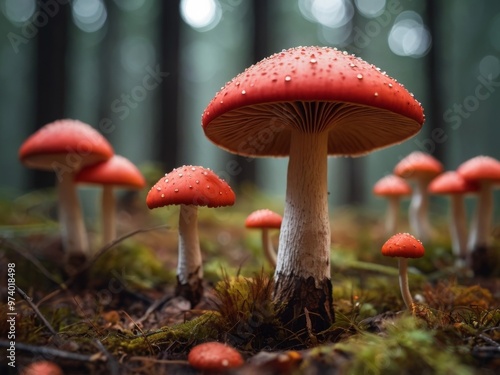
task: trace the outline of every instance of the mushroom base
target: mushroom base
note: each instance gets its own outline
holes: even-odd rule
[[[276,280],[274,292],[274,300],[278,307],[280,319],[291,332],[303,332],[299,336],[305,339],[315,336],[330,328],[334,321],[333,297],[332,292],[332,284],[330,279],[316,280],[312,277],[305,278],[292,275],[285,275],[281,274]]]
[[[494,268],[491,257],[490,249],[485,245],[481,245],[475,247],[473,251],[470,253],[469,258],[470,267],[474,274],[474,276],[482,277],[486,277],[490,276]]]
[[[203,284],[203,279],[198,276],[198,271],[191,273],[188,277],[188,282],[184,284],[180,282],[179,277],[177,277],[177,284],[175,290],[175,296],[182,297],[186,299],[190,302],[192,307],[198,304],[202,298],[204,289]]]

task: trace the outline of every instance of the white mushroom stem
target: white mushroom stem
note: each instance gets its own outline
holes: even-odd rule
[[[400,204],[400,200],[399,196],[389,196],[387,198],[388,202],[388,206],[386,212],[385,227],[387,236],[391,236],[396,234],[398,221]]]
[[[114,194],[113,185],[103,185],[101,208],[103,235],[103,243],[108,244],[116,238],[116,200]]]
[[[271,238],[269,234],[269,229],[267,228],[262,228],[262,243],[264,254],[266,258],[269,262],[272,267],[276,267],[276,258],[277,258],[272,242]]]
[[[449,226],[453,253],[458,259],[465,260],[467,256],[467,234],[466,211],[464,200],[462,194],[453,194],[450,198],[451,200],[450,205]]]
[[[428,217],[428,212],[429,196],[427,189],[429,183],[429,179],[414,179],[414,185],[409,210],[409,223],[414,235],[421,241],[424,243],[429,241],[431,232]]]
[[[492,219],[493,215],[493,203],[492,182],[482,182],[479,189],[476,207],[471,225],[469,236],[468,247],[469,251],[471,252],[479,247],[488,245]]]
[[[89,245],[86,230],[74,180],[74,173],[63,173],[58,178],[59,217],[60,222],[63,245],[65,252],[65,263],[68,272],[74,271],[84,261],[89,257]]]
[[[402,297],[406,306],[408,310],[412,311],[413,301],[409,288],[407,267],[408,269],[408,259],[406,258],[398,257],[399,276],[399,280]]]
[[[277,286],[276,294],[280,295],[280,290],[293,287],[293,277],[306,278],[313,277],[317,288],[319,282],[330,278],[330,228],[328,210],[327,172],[327,133],[305,133],[292,130],[287,180],[286,200],[281,228],[275,278]]]
[[[177,274],[179,282],[182,285],[189,284],[190,281],[195,282],[203,277],[202,260],[198,232],[198,224],[197,215],[198,207],[194,205],[180,205],[179,228],[178,261]]]

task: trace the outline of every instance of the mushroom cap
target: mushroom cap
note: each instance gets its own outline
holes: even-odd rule
[[[381,249],[382,255],[387,256],[393,257],[414,258],[419,258],[423,256],[425,252],[424,247],[421,242],[409,233],[399,233],[390,237],[383,245]]]
[[[45,125],[26,139],[19,149],[19,158],[23,164],[30,168],[46,170],[53,170],[56,162],[61,163],[74,169],[75,172],[84,166],[95,164],[109,159],[114,153],[112,146],[109,143],[99,132],[89,125],[80,121],[71,119],[62,119]]]
[[[419,151],[414,151],[401,160],[395,167],[393,172],[396,175],[406,179],[411,179],[415,178],[420,179],[431,179],[443,172],[443,166],[439,161],[429,154]]]
[[[54,362],[42,360],[42,361],[33,362],[23,368],[20,373],[22,375],[63,375],[62,369]]]
[[[175,169],[160,179],[149,191],[146,200],[147,205],[151,209],[169,205],[191,205],[212,207],[229,206],[234,204],[235,200],[235,195],[230,186],[210,169],[199,166],[186,165]]]
[[[202,116],[202,127],[207,137],[214,143],[227,151],[246,156],[288,156],[290,149],[290,130],[294,129],[308,133],[328,131],[328,155],[361,155],[405,140],[418,132],[424,121],[423,108],[403,86],[373,65],[345,52],[339,51],[335,48],[314,46],[292,48],[273,55],[251,66],[227,83],[215,96],[206,108]]]
[[[241,366],[244,362],[243,358],[237,350],[227,345],[217,342],[207,342],[198,345],[192,348],[188,355],[188,361],[191,366],[199,370],[216,371],[220,371]]]
[[[75,177],[75,181],[81,183],[90,183],[104,185],[109,185],[140,189],[144,188],[146,184],[144,177],[137,167],[125,157],[119,155],[115,155],[106,161],[86,167],[80,170]]]
[[[373,187],[373,193],[378,196],[391,197],[391,196],[396,197],[411,195],[412,191],[411,186],[402,178],[398,176],[392,175],[387,175],[378,180]]]
[[[262,229],[267,228],[271,228],[280,229],[282,221],[282,216],[268,209],[261,209],[255,211],[248,215],[245,221],[245,226],[248,228],[260,228]]]
[[[500,181],[500,162],[494,158],[488,156],[484,156],[480,155],[472,158],[464,162],[457,168],[457,172],[467,180],[479,182],[483,181],[487,181],[496,182]]]
[[[453,194],[464,194],[480,190],[478,184],[472,181],[468,181],[461,175],[455,171],[448,171],[439,175],[433,179],[430,183],[428,187],[428,192],[434,194],[452,195]]]

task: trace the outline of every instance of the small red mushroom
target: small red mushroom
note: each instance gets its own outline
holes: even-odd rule
[[[412,311],[413,304],[413,300],[410,293],[408,283],[408,274],[407,272],[408,258],[419,258],[423,256],[425,252],[424,247],[421,242],[409,233],[399,233],[390,237],[383,245],[381,249],[382,256],[397,257],[398,259],[400,288],[404,302],[407,308]]]
[[[489,237],[491,233],[491,229],[494,203],[493,198],[493,188],[500,180],[500,163],[498,160],[488,156],[476,156],[462,163],[457,169],[457,173],[467,180],[479,185],[479,189],[477,195],[478,199],[469,234],[468,249],[470,253],[481,247],[487,247],[489,244]]]
[[[466,180],[458,173],[454,171],[446,171],[432,180],[428,187],[428,191],[432,194],[448,195],[451,201],[449,215],[449,221],[452,246],[452,250],[455,256],[462,261],[467,261],[467,232],[466,211],[464,197],[467,193],[476,192],[479,188],[477,184]]]
[[[48,361],[38,361],[30,364],[24,367],[20,372],[21,375],[63,375],[63,371],[56,363]]]
[[[399,207],[401,198],[405,196],[411,195],[412,190],[410,186],[403,178],[393,175],[387,175],[377,181],[373,188],[373,194],[386,198],[388,202],[388,205],[386,215],[386,234],[389,236],[395,234],[397,230],[399,211],[400,207]]]
[[[57,178],[56,182],[58,193],[59,215],[63,244],[65,251],[65,267],[67,272],[71,274],[77,271],[80,266],[89,258],[89,245],[79,201],[75,187],[74,177],[81,168],[110,159],[114,152],[107,140],[96,130],[89,125],[77,120],[65,119],[55,121],[44,126],[29,137],[21,146],[19,150],[19,158],[24,165],[30,168],[54,171]]]
[[[202,259],[199,241],[197,223],[197,216],[198,206],[217,207],[234,205],[235,199],[235,194],[228,184],[216,175],[212,170],[199,166],[188,165],[177,168],[160,179],[149,191],[146,200],[149,209],[172,205],[180,205],[178,259],[177,275],[178,281],[175,295],[187,298],[194,307],[199,301],[203,291],[202,280],[203,276]]]
[[[240,353],[235,349],[227,345],[217,342],[207,342],[198,345],[192,348],[188,355],[188,361],[191,366],[199,370],[206,371],[223,371],[232,368],[240,367],[244,362],[244,360]]]
[[[75,177],[76,183],[83,183],[98,184],[103,186],[102,199],[102,214],[103,236],[103,242],[107,244],[116,238],[116,200],[113,191],[114,187],[119,187],[133,189],[143,189],[146,183],[142,174],[135,165],[126,158],[119,155],[114,155],[113,157],[104,162],[83,168]]]
[[[252,212],[246,219],[244,224],[248,228],[256,228],[262,230],[262,244],[264,253],[270,264],[274,267],[276,266],[276,253],[273,247],[271,239],[269,235],[269,229],[280,229],[282,221],[282,216],[268,209],[263,209]]]
[[[429,222],[428,216],[429,194],[427,190],[428,185],[433,178],[443,172],[443,165],[436,159],[427,153],[416,151],[411,153],[401,160],[394,168],[394,174],[403,178],[413,183],[413,191],[409,209],[409,218],[410,226],[415,235],[425,243],[430,239],[431,233],[431,228]]]

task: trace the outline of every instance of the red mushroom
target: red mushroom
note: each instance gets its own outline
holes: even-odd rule
[[[473,218],[469,234],[468,249],[472,252],[482,247],[487,247],[489,244],[494,203],[493,198],[493,188],[500,180],[500,162],[492,157],[486,156],[476,156],[463,163],[457,168],[457,172],[465,179],[479,185],[478,196],[476,208]]]
[[[409,209],[409,218],[410,226],[415,235],[425,243],[430,239],[431,231],[428,216],[429,194],[427,190],[428,185],[433,178],[443,172],[443,166],[439,161],[430,155],[419,151],[414,151],[401,160],[394,168],[394,174],[403,178],[413,183],[413,188],[412,197]]]
[[[428,187],[428,191],[432,194],[438,194],[450,196],[451,204],[449,218],[453,254],[462,261],[467,261],[467,231],[466,210],[464,200],[464,195],[478,190],[477,184],[467,181],[458,173],[454,171],[446,171],[432,180]]]
[[[234,205],[235,199],[235,194],[227,183],[209,169],[198,166],[188,166],[178,167],[160,179],[150,190],[145,201],[150,209],[171,205],[180,205],[179,226],[178,262],[177,275],[178,281],[175,295],[184,297],[190,301],[193,306],[199,302],[203,291],[202,281],[203,275],[202,260],[197,227],[197,214],[198,206],[217,207]]]
[[[276,266],[276,253],[273,247],[271,239],[269,235],[269,229],[280,229],[282,221],[282,216],[268,209],[263,209],[252,212],[246,219],[244,224],[248,228],[257,228],[262,230],[262,242],[264,253],[270,264],[274,267]]]
[[[239,367],[244,364],[244,360],[240,353],[235,349],[227,345],[217,342],[207,342],[205,343],[199,344],[191,349],[188,355],[188,363],[193,367],[199,370],[219,373],[222,371],[233,368]]]
[[[56,363],[49,361],[41,360],[43,361],[39,361],[33,362],[23,368],[20,372],[21,375],[63,375],[63,371]]]
[[[135,189],[140,189],[144,188],[146,183],[142,174],[134,164],[124,157],[119,155],[114,155],[113,157],[104,162],[83,168],[75,177],[76,183],[85,183],[98,184],[103,186],[102,199],[102,213],[103,241],[105,244],[110,242],[116,238],[116,202],[113,190],[116,187]]]
[[[399,233],[390,237],[383,245],[381,249],[382,255],[392,257],[398,257],[400,288],[404,302],[407,308],[412,311],[413,305],[413,301],[408,284],[408,271],[407,273],[408,258],[421,258],[425,253],[425,249],[421,242],[409,233]]]
[[[388,205],[386,215],[386,234],[390,236],[396,233],[397,228],[401,197],[411,195],[412,190],[409,184],[403,178],[393,175],[387,175],[377,181],[373,188],[373,194],[386,198],[388,202]]]
[[[61,228],[63,244],[66,254],[65,265],[68,273],[74,273],[89,256],[89,246],[79,202],[75,187],[74,176],[82,167],[98,163],[109,159],[113,154],[113,150],[110,144],[91,126],[77,120],[64,119],[45,125],[29,137],[21,146],[19,150],[19,157],[22,163],[30,168],[55,171],[57,178],[56,182],[58,191],[59,202],[59,217]]]
[[[327,169],[327,155],[356,156],[406,140],[418,132],[424,120],[422,107],[403,86],[371,64],[349,54],[330,47],[296,47],[273,55],[250,67],[227,83],[208,104],[202,116],[202,125],[206,136],[219,147],[240,155],[266,157],[289,156],[286,199],[280,235],[277,264],[274,276],[275,283],[274,298],[277,303],[284,306],[281,317],[283,321],[292,322],[299,328],[305,325],[304,311],[309,311],[311,331],[318,332],[330,327],[333,320],[333,307],[330,268],[330,226],[328,208]]]

